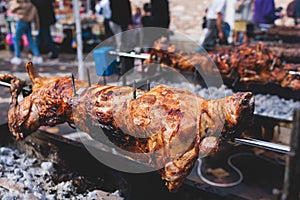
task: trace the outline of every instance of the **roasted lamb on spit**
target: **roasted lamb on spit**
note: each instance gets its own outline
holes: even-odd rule
[[[275,43],[271,43],[273,44],[267,44],[267,46],[271,51],[273,55],[280,58],[285,61],[291,62],[293,61],[297,63],[299,63],[300,53],[300,44],[289,44],[285,43],[281,44]]]
[[[23,82],[14,76],[8,75],[0,75],[0,80],[12,83],[11,90],[13,98],[10,106],[8,122],[10,130],[19,140],[44,125],[51,126],[66,122],[76,126],[81,130],[92,135],[90,127],[108,129],[124,139],[112,140],[118,147],[131,152],[144,153],[155,153],[148,157],[148,163],[155,166],[163,162],[162,176],[169,190],[174,191],[181,185],[182,181],[190,172],[199,154],[203,156],[211,154],[217,150],[219,142],[222,137],[235,137],[251,119],[254,108],[253,96],[250,92],[239,93],[217,100],[206,100],[188,91],[163,85],[156,86],[148,92],[140,90],[136,90],[137,98],[133,99],[133,89],[129,87],[101,85],[92,85],[87,88],[87,83],[75,79],[76,90],[84,89],[74,97],[72,81],[71,77],[60,77],[46,78],[39,76],[31,63],[27,63],[26,67],[30,78],[33,84],[31,94],[23,98],[19,103],[17,99]]]
[[[217,69],[214,64],[205,54],[199,53],[188,53],[177,49],[175,45],[171,44],[166,38],[162,37],[154,42],[153,46],[150,53],[151,54],[150,59],[145,60],[143,64],[149,64],[154,63],[158,61],[162,66],[170,67],[177,70],[181,72],[195,72],[196,68],[202,70],[204,75],[211,75],[215,73],[219,73],[218,67]]]
[[[295,26],[274,26],[270,28],[266,31],[266,34],[274,36],[286,37],[289,38],[287,37],[293,38],[291,37],[298,38],[299,40],[300,36],[300,28]]]
[[[278,84],[285,88],[290,88],[297,91],[300,87],[300,79],[298,74],[289,72],[300,72],[300,65],[294,64],[283,64],[279,57],[274,56],[273,52],[267,46],[262,43],[257,44],[253,45],[246,44],[238,46],[234,48],[227,48],[212,52],[213,56],[212,57],[214,61],[219,68],[225,68],[231,70],[227,72],[231,72],[233,71],[237,72],[241,82],[249,83],[253,82],[261,84],[270,83]],[[231,73],[222,74],[223,77],[230,78]]]
[[[299,75],[293,75],[289,74],[290,63],[284,66],[279,58],[274,56],[270,49],[267,48],[262,42],[254,45],[244,44],[236,47],[224,48],[211,52],[207,55],[203,53],[186,53],[180,50],[177,50],[175,46],[169,43],[164,37],[155,42],[151,54],[150,59],[146,60],[144,64],[147,64],[159,61],[163,66],[165,65],[181,72],[194,72],[196,69],[201,72],[201,75],[208,75],[212,76],[216,73],[220,73],[222,77],[229,79],[234,79],[238,78],[240,82],[243,82],[248,84],[255,83],[260,84],[273,83],[296,90],[300,87]],[[300,71],[298,65],[293,65],[296,71]],[[279,78],[276,74],[280,74]]]

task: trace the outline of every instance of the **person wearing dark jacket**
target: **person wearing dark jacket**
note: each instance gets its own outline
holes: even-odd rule
[[[126,31],[129,25],[132,24],[132,16],[131,5],[129,0],[110,0],[110,5],[112,13],[111,19],[110,20],[116,24],[121,26],[122,31]]]
[[[168,29],[169,28],[170,20],[169,8],[169,4],[168,0],[151,0],[151,10],[153,22],[153,26],[155,27],[159,27]]]
[[[170,23],[169,3],[169,1],[167,0],[151,0],[151,15],[152,23],[153,27],[162,28],[160,29],[156,29],[153,33],[153,39],[155,40],[161,37],[164,37],[169,38],[169,30],[168,30]]]
[[[255,24],[259,29],[264,31],[274,25],[274,21],[282,17],[282,15],[276,11],[275,4],[274,0],[255,0],[254,9],[254,13],[253,20]]]
[[[300,27],[300,0],[296,0],[295,5],[294,11],[295,25],[299,27]]]
[[[43,48],[43,44],[47,45],[51,53],[50,59],[54,59],[58,57],[58,54],[53,41],[50,31],[50,26],[54,24],[55,24],[56,20],[54,11],[53,2],[52,0],[31,0],[32,2],[36,7],[37,8],[40,21],[39,31],[38,36],[39,45]]]
[[[110,28],[112,32],[117,36],[115,36],[116,42],[116,50],[120,50],[122,43],[122,34],[119,34],[123,31],[126,31],[131,25],[132,27],[132,16],[131,5],[129,0],[110,0],[111,16],[109,23]]]

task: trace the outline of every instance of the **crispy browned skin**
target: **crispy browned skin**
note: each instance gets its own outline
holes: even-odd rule
[[[207,57],[205,53],[190,53],[182,51],[177,49],[175,45],[171,44],[166,38],[163,37],[154,42],[153,48],[151,50],[151,54],[150,59],[145,60],[143,64],[150,64],[159,61],[160,64],[164,66],[170,67],[181,72],[195,72],[196,69],[201,70],[202,75],[212,75],[219,72],[218,69],[212,61],[212,60]]]
[[[291,64],[283,64],[279,57],[274,56],[273,52],[268,47],[262,43],[254,44],[256,45],[244,44],[239,46],[219,49],[208,54],[200,53],[187,53],[177,49],[165,39],[161,38],[155,42],[152,50],[150,59],[145,61],[146,64],[159,61],[163,66],[167,66],[182,72],[193,72],[197,69],[201,74],[203,76],[213,76],[220,73],[222,77],[229,79],[234,79],[238,77],[240,81],[249,84],[254,83],[259,84],[274,83],[297,91],[300,87],[299,75],[288,75],[288,68],[290,68]],[[300,65],[293,64],[292,71],[300,71]]]
[[[132,100],[132,88],[100,85],[93,85],[85,89],[74,98],[70,77],[41,78],[34,70],[30,62],[27,67],[30,77],[34,84],[32,93],[20,102],[11,106],[9,113],[9,125],[12,133],[20,138],[36,130],[42,125],[53,126],[57,124],[67,122],[88,133],[92,134],[90,126],[95,127],[109,128],[113,132],[118,134],[124,140],[111,140],[122,149],[132,152],[154,153],[147,158],[151,166],[163,168],[162,177],[170,191],[176,190],[181,184],[183,179],[190,173],[199,154],[203,156],[208,155],[216,151],[221,136],[233,136],[251,119],[253,111],[253,98],[251,93],[238,93],[223,99],[215,100],[206,100],[185,90],[160,85],[147,92],[137,90],[138,98]],[[76,80],[77,89],[86,86],[85,82]],[[134,142],[127,142],[129,137]]]
[[[300,28],[297,26],[274,26],[267,30],[266,34],[270,35],[281,36],[279,37],[284,37],[299,38],[300,36]]]

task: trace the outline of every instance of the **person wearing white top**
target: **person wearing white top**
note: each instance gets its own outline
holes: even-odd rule
[[[99,0],[101,1],[97,3],[95,7],[96,13],[102,15],[104,19],[103,23],[105,31],[105,39],[107,39],[112,36],[114,35],[111,30],[109,24],[109,22],[111,18],[112,12],[110,6],[110,1],[108,0]]]
[[[217,42],[217,39],[219,39],[220,43],[225,43],[226,38],[222,27],[224,15],[225,15],[226,4],[226,0],[214,0],[210,5],[207,11],[207,16],[206,14],[207,22],[207,32],[203,41],[202,46],[205,50],[209,51],[214,50],[215,47]]]
[[[109,19],[111,18],[111,14],[112,12],[110,7],[110,3],[109,0],[101,0],[100,3],[100,13],[102,13],[102,14],[105,19]]]

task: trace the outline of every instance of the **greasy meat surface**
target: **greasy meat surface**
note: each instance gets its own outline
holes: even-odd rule
[[[270,28],[269,28],[266,33],[269,35],[279,36],[284,37],[291,37],[300,38],[300,28],[296,26],[274,26]]]
[[[145,64],[159,61],[163,66],[167,66],[182,72],[193,72],[197,69],[203,75],[215,76],[220,73],[222,77],[229,79],[239,79],[239,81],[249,84],[254,83],[262,84],[273,83],[295,90],[300,89],[299,75],[290,75],[287,68],[291,68],[290,65],[294,66],[289,70],[300,71],[300,65],[290,64],[283,64],[279,57],[274,56],[273,52],[268,47],[262,43],[254,44],[256,45],[244,44],[239,46],[219,49],[208,54],[202,53],[187,53],[176,49],[176,47],[168,42],[164,37],[155,42],[151,54],[152,54],[151,59],[145,61]]]
[[[201,70],[204,75],[213,75],[214,73],[218,73],[218,69],[212,61],[207,57],[205,53],[188,53],[177,49],[175,45],[171,44],[167,39],[163,37],[154,42],[153,48],[151,50],[151,54],[150,59],[144,61],[144,64],[150,64],[159,61],[160,65],[167,66],[182,72],[194,72],[195,68]]]
[[[122,149],[131,152],[152,153],[147,157],[149,165],[158,169],[162,168],[162,177],[170,191],[174,191],[181,185],[182,181],[190,172],[198,156],[210,155],[216,151],[221,137],[230,137],[239,132],[252,117],[254,104],[252,94],[247,92],[237,94],[218,100],[206,100],[185,90],[160,85],[147,92],[137,89],[137,98],[132,100],[132,88],[128,87],[97,85],[85,88],[88,84],[75,79],[77,92],[81,87],[83,89],[74,97],[70,77],[60,77],[46,78],[40,77],[29,62],[26,67],[33,84],[32,93],[21,101],[13,100],[9,112],[9,126],[12,133],[19,139],[36,130],[42,125],[53,126],[57,124],[67,122],[88,133],[93,134],[91,127],[110,129],[112,133],[118,133],[118,137],[124,137],[120,140],[114,140],[113,136],[111,140]],[[17,90],[12,87],[12,93]]]
[[[271,49],[262,43],[259,43],[255,45],[250,45],[246,44],[238,46],[234,48],[226,48],[215,52],[211,52],[219,59],[213,59],[216,64],[220,68],[226,68],[231,69],[225,74],[221,74],[225,77],[230,78],[231,72],[236,71],[239,77],[240,77],[240,81],[247,83],[255,82],[261,84],[270,83],[274,83],[282,86],[283,87],[290,88],[297,91],[300,87],[299,76],[289,74],[289,71],[300,71],[300,64],[283,64],[280,58],[275,56]]]
[[[295,61],[299,60],[300,56],[300,44],[278,43],[274,43],[270,44],[267,44],[267,47],[270,49],[274,56],[281,58],[282,60]]]

